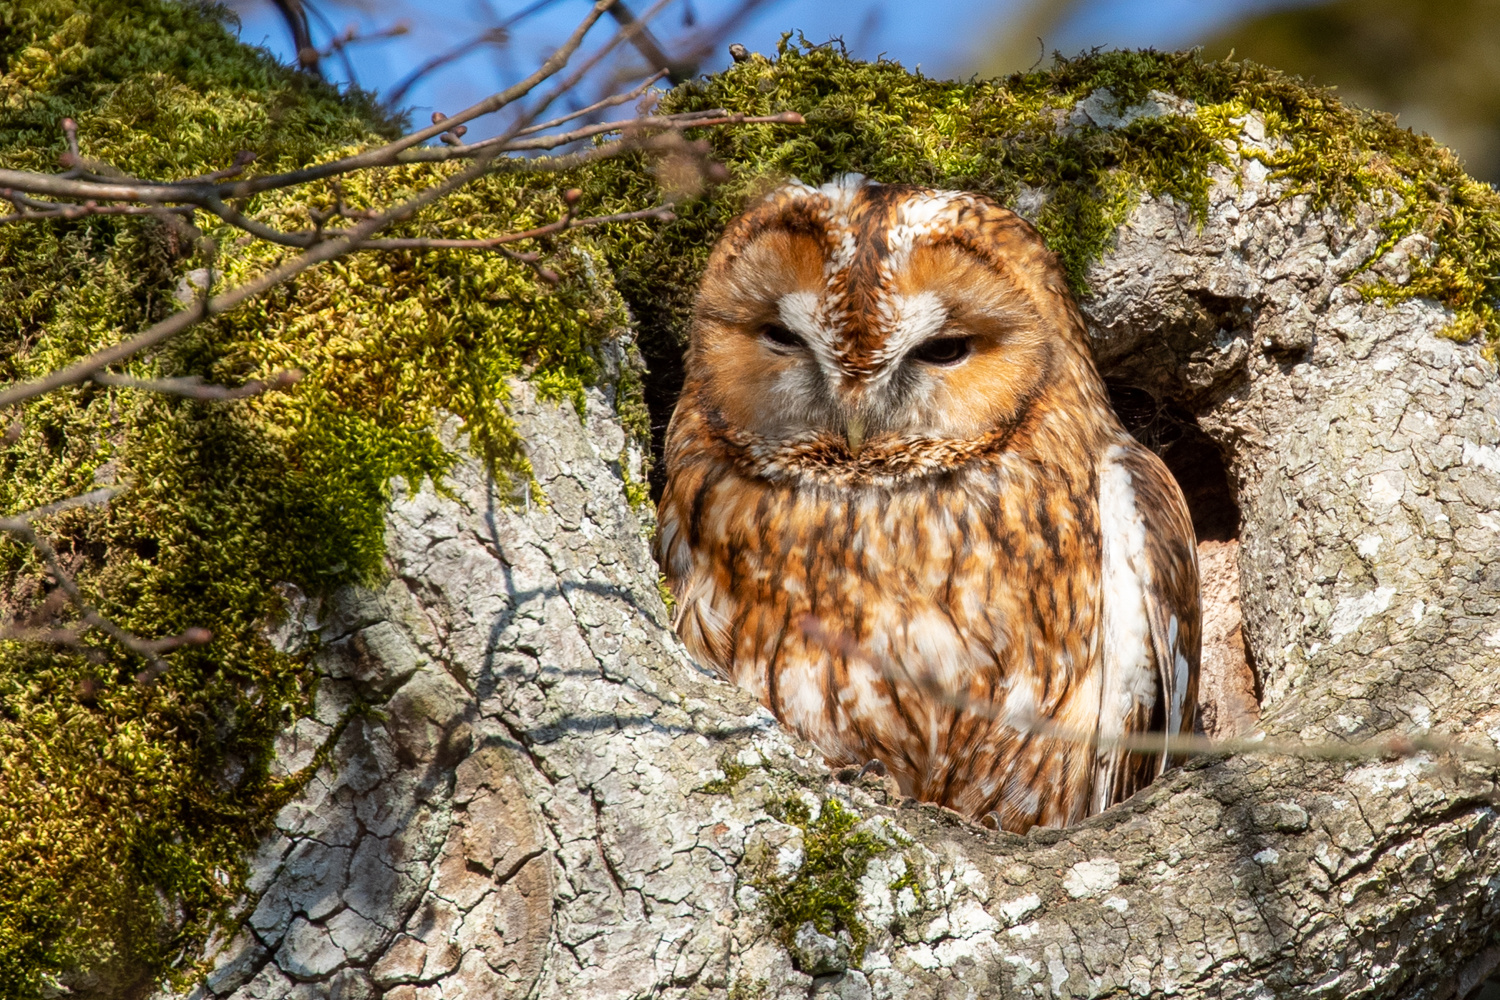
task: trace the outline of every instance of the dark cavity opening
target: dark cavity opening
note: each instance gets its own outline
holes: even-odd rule
[[[1112,404],[1121,421],[1134,437],[1162,459],[1183,490],[1198,541],[1228,541],[1238,538],[1240,514],[1221,450],[1185,408],[1159,398],[1147,390],[1126,383],[1105,379]]]
[[[648,474],[648,485],[652,503],[659,503],[665,486],[666,472],[664,449],[667,428],[685,379],[685,347],[659,331],[655,338],[641,340],[640,349],[647,368],[643,381],[643,392],[650,419],[652,461]]]

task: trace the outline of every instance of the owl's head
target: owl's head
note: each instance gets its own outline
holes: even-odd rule
[[[689,386],[729,430],[768,447],[819,444],[851,461],[871,462],[883,450],[909,449],[913,442],[967,442],[993,435],[1022,421],[1040,391],[1082,364],[1092,373],[1083,329],[1060,269],[1034,229],[1015,214],[974,194],[872,183],[848,174],[819,188],[795,182],[780,188],[733,223],[712,253],[698,297],[688,365]]]

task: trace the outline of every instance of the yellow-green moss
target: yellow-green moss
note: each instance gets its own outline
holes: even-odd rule
[[[803,859],[796,871],[781,876],[768,866],[749,880],[761,896],[761,903],[773,935],[791,951],[797,930],[810,921],[821,935],[832,936],[845,931],[852,942],[850,964],[858,968],[870,938],[870,930],[858,916],[859,886],[873,859],[894,849],[891,842],[861,827],[861,818],[835,798],[822,799],[816,816],[800,796],[770,802],[768,812],[775,818],[802,830]],[[889,887],[897,891],[907,883]]]
[[[695,790],[707,794],[732,794],[738,784],[754,770],[754,766],[745,764],[726,754],[719,762],[723,777],[712,780]]]
[[[1118,227],[1142,194],[1169,195],[1204,213],[1212,164],[1228,161],[1223,141],[1238,136],[1237,118],[1254,111],[1264,119],[1268,134],[1290,146],[1266,161],[1294,189],[1350,212],[1361,199],[1400,205],[1382,223],[1387,247],[1411,231],[1431,236],[1436,253],[1401,287],[1381,285],[1373,291],[1388,300],[1421,295],[1435,298],[1455,311],[1451,335],[1500,344],[1500,193],[1467,177],[1450,151],[1397,125],[1391,116],[1344,106],[1328,91],[1255,64],[1203,60],[1193,53],[1102,52],[1057,62],[1052,68],[993,81],[944,82],[913,75],[895,63],[864,64],[846,59],[836,47],[794,46],[784,40],[775,61],[756,56],[715,77],[682,86],[664,101],[664,110],[691,111],[718,106],[754,115],[795,109],[810,123],[797,131],[767,125],[703,133],[733,175],[713,196],[691,204],[656,238],[616,247],[618,283],[638,320],[641,342],[653,372],[646,395],[659,408],[670,401],[696,281],[716,234],[753,194],[791,176],[818,184],[841,172],[857,171],[874,179],[980,191],[1012,205],[1028,187],[1046,195],[1036,223],[1078,292],[1086,294],[1085,271],[1111,243]],[[1102,88],[1130,106],[1157,89],[1196,102],[1196,114],[1140,118],[1120,130],[1064,127],[1076,102]],[[616,177],[596,176],[595,184],[639,185],[622,169]]]
[[[70,969],[100,969],[124,983],[168,974],[242,885],[245,853],[301,779],[274,780],[268,769],[271,737],[311,696],[306,659],[274,652],[261,633],[278,604],[274,583],[290,580],[315,593],[381,572],[383,513],[393,478],[440,477],[451,461],[433,431],[439,411],[455,413],[496,472],[528,472],[523,449],[504,408],[506,379],[526,376],[547,395],[576,399],[600,374],[599,341],[626,328],[626,315],[597,249],[581,233],[553,241],[548,263],[564,280],[554,289],[502,255],[375,252],[326,265],[130,364],[138,377],[192,375],[232,385],[290,367],[307,373],[294,390],[234,403],[207,403],[95,386],[70,388],[27,405],[18,442],[0,452],[0,511],[19,511],[111,482],[127,487],[107,508],[65,513],[41,523],[92,600],[123,627],[154,637],[201,625],[214,631],[211,645],[172,654],[173,669],[146,690],[129,681],[143,664],[96,635],[82,651],[0,642],[0,997],[34,997],[49,976]],[[171,178],[220,169],[245,148],[257,152],[256,170],[289,169],[376,140],[393,129],[360,95],[340,95],[234,41],[213,9],[149,0],[46,1],[0,8],[0,163],[7,167],[54,170],[64,115],[78,120],[83,153],[139,175]],[[0,381],[32,378],[137,330],[175,309],[183,277],[213,263],[228,286],[272,266],[289,253],[198,218],[222,248],[211,262],[153,221],[112,217],[0,229]],[[558,178],[497,174],[404,225],[398,233],[485,236],[532,226],[562,211]],[[0,599],[8,616],[43,610],[49,587],[32,552],[0,538]],[[344,180],[343,195],[355,206],[391,204],[456,167],[401,168]],[[327,186],[258,196],[244,209],[274,224],[306,228],[306,208],[335,197]],[[641,426],[643,410],[628,371],[616,392]]]

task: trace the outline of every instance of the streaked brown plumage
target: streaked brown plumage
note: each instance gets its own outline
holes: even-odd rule
[[[1191,730],[1199,646],[1198,584],[1192,529],[1180,491],[1163,465],[1121,429],[1091,359],[1084,327],[1056,261],[1027,222],[979,196],[869,183],[852,176],[817,189],[796,183],[780,189],[735,221],[715,248],[700,289],[683,393],[669,428],[657,547],[677,608],[677,628],[693,654],[760,698],[781,720],[813,740],[835,764],[884,761],[906,793],[980,817],[994,811],[1006,830],[1070,823],[1126,797],[1157,773],[1162,761],[1093,745],[1097,735]]]

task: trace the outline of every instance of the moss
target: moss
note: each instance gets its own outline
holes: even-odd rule
[[[105,509],[68,512],[42,524],[94,603],[122,626],[152,637],[204,625],[215,635],[210,646],[173,653],[173,669],[146,690],[129,682],[142,663],[95,635],[78,651],[0,642],[0,997],[34,997],[52,975],[84,968],[117,979],[115,989],[172,974],[243,884],[245,854],[305,775],[279,780],[269,772],[271,738],[313,695],[307,658],[278,654],[261,633],[279,603],[273,584],[289,580],[314,593],[380,575],[385,510],[393,479],[440,478],[452,461],[433,431],[438,412],[455,413],[494,471],[526,476],[525,452],[504,408],[506,379],[526,376],[546,395],[580,401],[583,387],[601,377],[600,343],[628,321],[597,248],[581,233],[553,240],[548,264],[564,278],[554,290],[505,257],[437,252],[368,254],[324,266],[130,364],[137,377],[195,375],[230,385],[292,367],[307,373],[295,390],[234,403],[197,402],[95,386],[67,389],[25,407],[20,440],[0,454],[0,510],[19,511],[112,481],[128,488]],[[78,119],[83,153],[141,175],[179,177],[221,168],[247,148],[266,172],[302,165],[378,139],[392,129],[359,94],[338,94],[236,42],[212,9],[147,0],[56,1],[0,9],[0,161],[8,168],[53,169],[65,114]],[[213,262],[181,245],[156,222],[107,217],[0,230],[0,380],[28,379],[114,341],[179,308],[174,294],[184,276],[213,264],[231,285],[276,264],[287,252],[210,228],[223,250]],[[561,212],[562,179],[519,175],[492,177],[402,227],[404,234],[493,235],[534,225]],[[32,553],[0,539],[0,601],[8,614],[46,619],[58,611]],[[389,204],[455,167],[411,167],[345,180],[342,194],[354,205]],[[276,224],[305,228],[307,207],[334,199],[331,188],[259,195],[245,209]],[[639,392],[625,378],[615,392],[643,424]]]
[[[762,896],[762,902],[773,936],[791,951],[798,929],[810,921],[821,935],[832,936],[846,931],[852,942],[850,965],[859,966],[870,938],[870,930],[858,917],[859,884],[873,859],[894,849],[890,842],[861,827],[861,818],[836,799],[823,799],[816,816],[803,798],[792,797],[772,802],[767,809],[774,818],[802,829],[803,861],[796,871],[786,876],[764,869],[749,880]]]
[[[1047,194],[1038,222],[1077,287],[1141,193],[1169,194],[1203,210],[1209,165],[1221,159],[1236,116],[1255,110],[1290,146],[1271,165],[1328,204],[1388,199],[1387,241],[1421,230],[1437,248],[1407,287],[1375,287],[1380,296],[1432,295],[1455,309],[1455,333],[1496,339],[1497,195],[1464,177],[1451,156],[1384,117],[1345,109],[1329,95],[1259,67],[1154,53],[1103,53],[999,82],[938,83],[888,63],[854,64],[833,48],[787,47],[776,62],[757,58],[669,95],[669,109],[802,110],[811,127],[755,126],[707,135],[732,178],[708,197],[682,204],[676,224],[636,223],[558,238],[545,248],[563,283],[552,289],[503,256],[378,252],[328,264],[130,364],[135,376],[197,375],[231,384],[295,366],[308,374],[294,390],[231,404],[178,400],[95,386],[68,389],[26,406],[19,441],[0,452],[0,510],[19,511],[113,481],[129,488],[106,508],[71,511],[43,523],[91,599],[122,625],[152,637],[206,625],[213,643],[173,654],[174,668],[146,690],[128,682],[141,663],[96,637],[76,651],[0,642],[0,998],[33,996],[56,974],[84,968],[139,984],[173,976],[243,885],[246,852],[301,779],[270,775],[271,738],[313,695],[307,657],[278,654],[261,635],[283,580],[314,593],[381,574],[383,517],[393,479],[440,479],[453,460],[434,433],[434,417],[453,412],[495,472],[526,477],[525,451],[505,410],[505,384],[516,375],[577,406],[585,386],[604,376],[602,340],[634,321],[654,372],[643,387],[628,363],[613,389],[633,432],[664,427],[695,279],[719,230],[754,193],[791,174],[816,182],[850,169],[881,179],[977,189],[1012,203],[1030,188]],[[332,157],[395,129],[361,94],[339,94],[235,42],[214,8],[155,0],[33,0],[0,8],[0,161],[5,167],[49,170],[63,148],[59,119],[77,118],[84,154],[149,177],[182,176],[222,168],[248,148],[267,172]],[[130,333],[177,308],[176,290],[187,274],[214,265],[230,284],[274,265],[285,252],[215,229],[221,253],[211,262],[152,220],[101,217],[0,230],[0,381],[30,378]],[[650,164],[626,157],[573,177],[497,175],[402,225],[403,234],[493,235],[554,217],[566,187],[582,187],[586,214],[646,206],[659,197]],[[852,888],[881,846],[835,802],[814,818],[785,806],[810,845],[802,871],[764,887],[783,932],[805,921],[859,935]],[[1157,88],[1196,100],[1196,116],[1141,120],[1120,131],[1058,128],[1076,101],[1103,86],[1128,103]],[[44,622],[57,611],[33,555],[6,540],[0,543],[0,608]],[[356,206],[390,203],[454,167],[398,168],[344,181],[343,196]],[[336,194],[326,187],[256,196],[244,209],[293,228]]]
[[[728,988],[728,1000],[764,1000],[769,994],[769,981],[763,977],[752,980],[737,977]]]
[[[757,114],[794,110],[807,117],[807,129],[761,126],[703,134],[732,176],[712,197],[684,207],[680,220],[651,239],[615,247],[619,285],[638,320],[641,343],[654,372],[646,394],[657,406],[669,406],[680,378],[680,345],[684,342],[696,279],[720,229],[753,195],[790,176],[815,184],[849,170],[878,180],[977,190],[1013,206],[1025,192],[1046,196],[1035,221],[1078,292],[1086,295],[1085,274],[1142,195],[1171,195],[1203,217],[1212,164],[1229,162],[1224,143],[1240,133],[1235,119],[1254,111],[1265,120],[1269,136],[1285,140],[1288,150],[1266,159],[1274,171],[1317,200],[1351,213],[1361,200],[1398,206],[1381,222],[1389,245],[1408,233],[1422,231],[1434,239],[1434,257],[1417,265],[1410,284],[1375,289],[1386,300],[1427,295],[1454,310],[1451,335],[1500,345],[1500,193],[1464,175],[1455,156],[1429,139],[1400,128],[1390,116],[1343,106],[1331,92],[1253,63],[1204,60],[1191,53],[1099,52],[998,81],[945,82],[926,79],[890,62],[867,64],[849,60],[835,47],[795,46],[784,40],[775,61],[756,56],[717,76],[682,86],[664,101],[664,110],[689,111],[718,107]],[[1158,89],[1196,102],[1195,115],[1142,118],[1119,130],[1065,127],[1076,102],[1102,88],[1129,106]],[[627,187],[634,182],[622,164],[607,183]]]
[[[719,762],[723,777],[708,782],[695,790],[707,794],[731,794],[741,781],[755,770],[754,766],[745,764],[730,756],[725,755]]]

